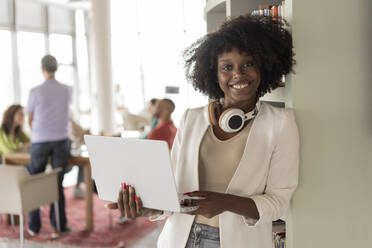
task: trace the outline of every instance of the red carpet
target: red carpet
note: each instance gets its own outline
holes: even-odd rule
[[[25,225],[25,236],[26,242],[55,244],[56,246],[61,244],[85,247],[115,247],[121,240],[127,247],[139,239],[163,223],[154,223],[147,220],[147,218],[139,218],[130,223],[119,224],[115,222],[119,215],[119,211],[116,210],[112,211],[112,227],[110,230],[109,219],[109,210],[104,208],[105,201],[99,200],[97,196],[94,196],[94,232],[84,232],[85,224],[85,200],[75,200],[72,196],[73,188],[66,188],[65,191],[67,216],[68,220],[68,226],[72,227],[72,232],[64,236],[57,239],[51,239],[52,230],[49,219],[49,206],[43,207],[41,211],[42,227],[40,234],[35,237],[30,237],[26,231],[27,225]],[[17,226],[15,233],[11,227],[7,225],[2,221],[0,225],[0,238],[19,239],[19,229]],[[27,224],[27,215],[25,215],[26,222]]]

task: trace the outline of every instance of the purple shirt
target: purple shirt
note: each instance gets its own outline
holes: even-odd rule
[[[62,140],[69,137],[69,106],[71,102],[72,94],[72,88],[66,85],[60,83],[52,79],[47,80],[41,85],[31,89],[29,96],[27,107],[27,112],[33,115],[31,138],[31,143],[48,142]]]

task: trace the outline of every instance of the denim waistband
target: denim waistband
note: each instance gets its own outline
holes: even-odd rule
[[[191,230],[191,233],[196,236],[200,236],[201,238],[206,239],[212,240],[219,241],[220,237],[219,232],[219,228],[197,223],[193,223]]]

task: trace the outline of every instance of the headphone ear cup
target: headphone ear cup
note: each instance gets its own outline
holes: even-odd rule
[[[218,125],[218,122],[216,118],[216,114],[217,114],[216,112],[218,107],[218,103],[216,102],[211,102],[208,107],[209,119],[210,123],[214,126]]]
[[[226,131],[228,128],[229,127],[225,127],[226,123],[224,123],[224,116],[232,110],[234,108],[229,108],[225,110],[220,114],[219,118],[218,123],[221,129],[225,131],[226,133]]]
[[[220,116],[219,121],[219,125],[222,130],[228,133],[231,133],[239,131],[244,125],[244,113],[241,109],[235,108],[227,108]]]
[[[223,121],[224,116],[233,108],[229,108],[227,109],[221,113],[220,117],[219,115],[219,119],[218,123],[220,127],[223,127],[224,126]]]

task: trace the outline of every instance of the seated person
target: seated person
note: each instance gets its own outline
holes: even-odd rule
[[[173,123],[171,119],[171,115],[175,108],[175,104],[169,99],[162,99],[156,101],[154,114],[153,115],[153,123],[155,119],[157,123],[156,125],[147,136],[147,139],[160,140],[167,141],[169,149],[171,149],[177,130]],[[125,223],[129,219],[124,216],[120,216],[117,221],[119,223]]]
[[[169,99],[165,98],[160,100],[156,103],[156,111],[154,115],[155,118],[157,118],[158,122],[156,126],[152,130],[149,134],[147,138],[149,139],[158,140],[162,140],[167,142],[170,150],[172,147],[173,143],[177,130],[171,119],[171,115],[173,112],[175,108],[175,104]]]
[[[157,118],[155,116],[156,108],[156,104],[158,101],[158,99],[154,98],[152,98],[149,102],[147,106],[147,108],[140,112],[140,115],[145,116],[147,116],[150,120],[151,118],[151,125],[149,126],[143,127],[143,133],[141,134],[141,138],[146,139],[151,131],[154,129],[158,122]],[[148,128],[150,129],[145,129]]]
[[[2,156],[4,153],[8,153],[22,151],[27,150],[30,146],[30,138],[23,132],[24,116],[23,107],[20,105],[12,105],[4,112],[2,123],[0,129],[0,165],[2,162]]]

